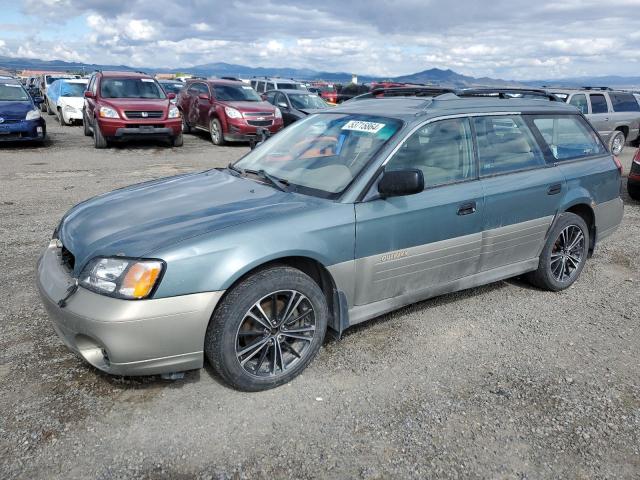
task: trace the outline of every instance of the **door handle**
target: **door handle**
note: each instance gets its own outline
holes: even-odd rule
[[[466,215],[471,214],[476,212],[476,202],[474,201],[472,202],[468,202],[460,205],[458,210],[457,213],[459,215]]]
[[[547,194],[550,195],[554,195],[560,193],[562,188],[561,184],[554,184],[548,187]]]

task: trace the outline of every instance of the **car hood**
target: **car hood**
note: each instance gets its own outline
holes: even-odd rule
[[[87,261],[96,256],[113,256],[142,257],[186,239],[243,223],[306,210],[327,202],[318,198],[283,192],[249,179],[235,176],[223,170],[210,171],[167,178],[134,185],[95,197],[73,207],[64,217],[59,227],[58,236],[62,243],[75,257],[75,272],[77,276]]]
[[[120,98],[105,98],[100,100],[104,103],[109,104],[121,110],[138,110],[142,111],[147,110],[165,110],[169,104],[169,99],[154,99]]]
[[[27,112],[34,109],[32,102],[27,100],[28,101],[0,101],[0,117],[7,119],[19,119],[24,120]]]
[[[266,114],[272,114],[275,110],[274,106],[269,103],[265,101],[258,102],[244,101],[225,101],[224,104],[237,109],[243,112],[263,112]]]
[[[59,104],[63,106],[70,106],[77,109],[82,109],[82,108],[84,104],[84,98],[82,97],[66,97],[62,96],[58,98],[58,100]]]

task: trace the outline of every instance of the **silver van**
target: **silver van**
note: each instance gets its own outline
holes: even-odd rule
[[[619,155],[627,142],[633,143],[638,139],[640,124],[640,105],[632,93],[621,91],[615,91],[607,87],[586,87],[581,89],[548,89],[548,91],[570,104],[576,107],[584,114],[607,143],[611,152],[615,155]]]

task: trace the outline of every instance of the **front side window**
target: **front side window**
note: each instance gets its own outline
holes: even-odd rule
[[[132,98],[155,99],[162,99],[166,98],[165,93],[155,80],[146,78],[103,78],[100,87],[102,98]]]
[[[539,167],[545,164],[544,156],[531,132],[521,116],[498,116],[478,117],[474,118],[480,165],[480,175],[485,176],[507,173]]]
[[[590,98],[592,110],[592,114],[606,113],[608,112],[608,108],[605,96],[601,94],[590,94]]]
[[[243,86],[227,85],[217,85],[213,86],[216,99],[223,101],[246,101],[257,102],[262,100],[252,87],[244,85]]]
[[[329,107],[321,98],[314,94],[302,94],[290,94],[289,97],[291,103],[294,108],[301,109],[321,109]]]
[[[606,150],[595,134],[584,122],[581,117],[573,115],[559,116],[536,116],[533,121],[534,125],[538,129],[548,146],[556,160],[560,161],[602,154],[606,153]]]
[[[311,115],[298,121],[258,147],[234,164],[234,168],[247,174],[263,172],[282,180],[299,192],[326,198],[335,198],[344,190],[378,152],[384,144],[396,134],[402,125],[402,121],[385,117],[340,113]]]
[[[571,100],[568,102],[572,105],[576,107],[584,114],[588,114],[588,105],[587,101],[586,96],[585,94],[576,94],[571,97]]]
[[[420,128],[405,140],[386,166],[386,170],[399,170],[415,168],[423,172],[425,188],[468,180],[476,178],[476,172],[470,124],[468,119],[452,119],[430,123]]]
[[[640,106],[633,95],[634,94],[628,93],[619,93],[610,93],[609,95],[612,105],[613,110],[616,112],[636,112],[640,111]]]

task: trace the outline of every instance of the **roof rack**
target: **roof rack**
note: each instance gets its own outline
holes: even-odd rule
[[[608,91],[613,89],[609,87],[599,86],[584,86],[580,88],[586,90],[597,90]]]
[[[525,98],[529,98],[533,97],[538,98],[543,98],[552,101],[561,101],[557,96],[542,89],[528,88],[503,88],[481,87],[479,88],[462,89],[455,92],[459,97],[496,97],[502,99]]]
[[[385,87],[375,88],[368,92],[353,98],[359,100],[377,98],[381,96],[388,97],[402,97],[406,96],[427,97],[433,97],[448,93],[457,93],[452,89],[439,87],[425,86],[413,86],[409,87]]]

